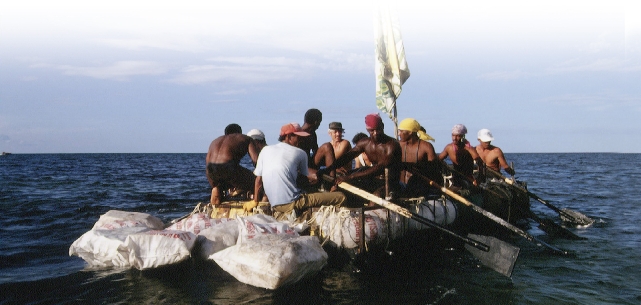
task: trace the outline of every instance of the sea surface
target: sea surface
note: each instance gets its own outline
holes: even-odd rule
[[[568,228],[586,240],[549,239],[533,222],[529,233],[555,246],[571,252],[569,256],[551,254],[523,240],[510,240],[522,248],[511,278],[505,277],[481,265],[465,252],[442,250],[439,257],[404,257],[403,261],[364,268],[351,263],[327,266],[318,276],[293,286],[272,291],[240,283],[211,261],[192,259],[177,265],[145,271],[133,269],[90,269],[81,258],[68,255],[70,244],[93,226],[101,215],[112,209],[149,213],[167,222],[189,213],[197,203],[209,201],[209,188],[205,173],[205,154],[16,154],[0,157],[0,304],[641,304],[641,154],[590,153],[544,154],[506,154],[508,161],[514,162],[518,179],[526,181],[531,192],[559,207],[579,211],[595,219],[595,224],[585,228]],[[558,213],[531,199],[532,210],[539,216],[558,220]]]

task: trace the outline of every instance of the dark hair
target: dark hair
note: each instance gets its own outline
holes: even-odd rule
[[[352,143],[356,145],[359,141],[365,138],[369,138],[368,137],[365,133],[360,132],[356,134],[355,134],[352,140]]]
[[[224,131],[225,135],[227,135],[237,133],[242,133],[242,129],[240,125],[233,123],[227,126]]]
[[[313,123],[322,121],[322,114],[320,110],[313,108],[311,108],[305,113],[304,120],[305,123]]]

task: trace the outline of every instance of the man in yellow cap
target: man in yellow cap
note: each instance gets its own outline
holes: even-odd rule
[[[402,149],[402,160],[406,169],[401,174],[401,182],[405,185],[404,196],[409,197],[425,196],[430,195],[431,190],[420,177],[413,176],[409,169],[413,169],[419,174],[424,176],[442,185],[443,179],[440,170],[440,163],[434,149],[433,145],[427,139],[433,139],[423,131],[421,125],[414,119],[408,118],[401,121],[398,128],[398,133],[400,145]]]

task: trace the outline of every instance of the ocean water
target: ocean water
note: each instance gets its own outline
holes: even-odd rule
[[[588,228],[569,228],[585,240],[550,239],[533,224],[530,233],[555,246],[573,252],[572,256],[560,256],[545,252],[522,240],[509,240],[523,248],[511,278],[507,278],[481,265],[464,252],[443,249],[435,256],[408,257],[365,269],[349,264],[330,265],[315,277],[296,285],[273,291],[242,284],[217,266],[215,262],[192,259],[173,266],[143,271],[132,269],[90,269],[81,258],[68,256],[70,244],[91,228],[101,215],[112,209],[150,213],[167,222],[190,212],[198,202],[207,202],[209,192],[204,166],[205,154],[17,154],[0,157],[0,304],[351,304],[641,304],[641,180],[641,154],[574,153],[570,154],[507,154],[507,160],[515,163],[517,178],[527,182],[531,192],[559,207],[579,211],[597,220]],[[533,211],[540,216],[558,220],[557,213],[531,199]],[[430,247],[417,238],[415,247]]]

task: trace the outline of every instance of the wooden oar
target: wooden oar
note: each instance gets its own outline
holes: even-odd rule
[[[497,216],[475,205],[465,198],[446,188],[441,186],[437,183],[419,173],[414,173],[412,174],[416,174],[431,186],[439,189],[445,194],[471,208],[476,212],[492,220],[503,227],[521,236],[529,241],[537,243],[549,249],[554,253],[564,255],[569,255],[569,252],[553,246],[537,238]]]
[[[532,198],[535,199],[551,209],[555,211],[559,214],[563,221],[569,222],[578,225],[583,226],[587,226],[595,222],[594,220],[587,216],[579,212],[567,209],[560,209],[546,201],[542,199],[528,190],[516,184],[514,180],[505,177],[500,173],[488,168],[487,167],[487,171],[498,177],[514,187],[525,193]]]
[[[510,277],[519,253],[521,249],[490,236],[473,235],[473,238],[461,236],[438,224],[391,202],[344,182],[338,184],[338,187],[377,204],[407,218],[411,219],[425,225],[432,227],[450,235],[466,243],[465,248],[469,251],[486,266],[508,277]],[[323,175],[323,180],[332,181],[335,179],[327,175]]]
[[[516,205],[515,207],[521,212],[529,218],[540,224],[538,227],[549,235],[555,237],[560,237],[573,240],[581,240],[586,239],[575,234],[550,220],[545,220],[540,218],[529,209],[525,210],[521,206]],[[469,180],[469,178],[465,176],[461,173],[448,166],[451,171],[460,176],[464,178]],[[497,193],[487,189],[475,186],[473,187],[478,188],[491,193],[497,196],[500,196]],[[412,173],[417,175],[422,176],[417,170],[416,168],[412,168]],[[508,184],[514,187],[518,187],[516,185]]]

